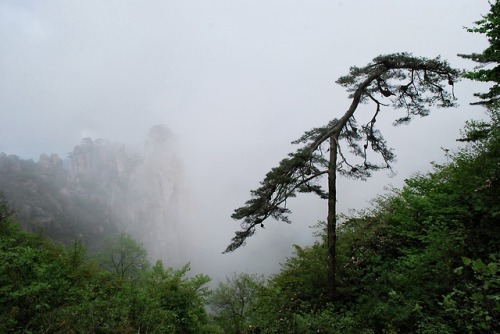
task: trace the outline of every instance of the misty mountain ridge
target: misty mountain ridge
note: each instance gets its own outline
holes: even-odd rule
[[[57,154],[41,154],[38,161],[20,159],[18,156],[0,153],[0,189],[14,210],[19,221],[25,230],[39,232],[54,240],[68,244],[76,239],[81,239],[91,251],[98,248],[103,238],[123,231],[132,235],[138,242],[143,244],[152,260],[162,259],[170,265],[178,264],[180,251],[179,219],[181,214],[185,189],[183,178],[183,168],[175,153],[175,149],[171,132],[164,124],[151,127],[142,153],[130,152],[125,145],[107,140],[86,138],[70,152],[64,160]]]

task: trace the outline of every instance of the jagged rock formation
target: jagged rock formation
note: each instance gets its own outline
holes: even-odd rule
[[[181,164],[176,156],[171,134],[167,127],[159,124],[150,130],[143,154],[129,153],[124,145],[100,139],[95,141],[86,137],[68,156],[68,160],[64,161],[56,154],[48,155],[42,154],[38,162],[31,160],[23,160],[14,155],[0,154],[0,187],[11,204],[24,228],[31,231],[40,231],[53,239],[67,243],[77,238],[83,239],[92,250],[98,247],[100,242],[105,236],[122,231],[128,232],[139,242],[145,246],[152,260],[161,259],[175,265],[179,256],[178,227],[184,189]]]
[[[181,166],[175,155],[170,132],[165,127],[156,126],[151,129],[146,143],[144,157],[135,167],[130,174],[127,193],[125,214],[121,219],[127,224],[126,228],[132,235],[137,236],[144,240],[152,241],[153,248],[148,249],[150,253],[157,256],[168,252],[168,257],[177,259],[179,255],[177,230],[178,232],[179,209],[181,204],[182,188],[182,181]]]

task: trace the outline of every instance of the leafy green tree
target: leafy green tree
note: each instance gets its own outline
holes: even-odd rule
[[[453,87],[460,73],[438,58],[434,59],[418,58],[406,53],[399,53],[377,57],[365,67],[352,67],[349,74],[336,81],[350,93],[351,103],[344,115],[339,119],[334,119],[325,126],[308,131],[294,144],[303,144],[303,146],[283,160],[267,174],[258,189],[251,191],[252,198],[246,202],[245,206],[236,209],[232,216],[236,220],[243,220],[241,224],[242,230],[237,231],[225,252],[231,252],[244,244],[247,238],[255,234],[256,227],[263,226],[263,222],[269,218],[289,222],[287,200],[299,193],[314,193],[328,200],[327,235],[327,253],[328,273],[327,288],[330,298],[334,297],[336,286],[336,245],[337,235],[336,200],[337,196],[336,183],[337,173],[353,178],[366,179],[374,171],[389,167],[395,157],[375,124],[382,108],[388,106],[403,110],[403,116],[395,120],[395,125],[408,123],[414,116],[427,116],[431,106],[450,107],[454,106],[453,91],[449,92],[446,87]],[[373,115],[366,124],[358,125],[355,118],[355,113],[361,103],[372,103],[374,106]],[[328,191],[323,190],[316,180],[324,175],[328,175]],[[381,156],[382,164],[372,162],[372,154]],[[341,143],[344,142],[353,157],[349,157]]]
[[[369,329],[358,325],[362,322],[363,315],[356,315],[350,307],[353,301],[341,296],[345,294],[346,277],[343,277],[343,281],[339,288],[339,292],[335,302],[331,303],[326,293],[325,282],[327,278],[327,270],[324,259],[326,252],[326,230],[315,234],[318,239],[314,244],[306,247],[295,246],[295,251],[282,265],[281,271],[269,279],[267,283],[258,291],[255,310],[252,314],[252,324],[255,332],[268,333],[372,333]],[[339,246],[341,251],[345,242],[341,228],[339,236]],[[340,251],[338,260],[343,261],[343,255]],[[317,227],[324,227],[323,222]]]
[[[43,333],[60,332],[66,332],[64,328],[73,328],[75,322],[69,320],[67,310],[71,309],[73,305],[81,303],[86,293],[86,287],[100,269],[91,263],[87,262],[84,249],[79,242],[68,248],[45,239],[39,235],[21,231],[19,226],[11,214],[5,202],[0,201],[0,295],[0,332],[10,333],[23,332]]]
[[[500,238],[499,211],[500,191],[497,177],[500,160],[498,134],[495,130],[488,140],[473,142],[452,156],[451,163],[444,165],[434,165],[434,171],[424,175],[418,174],[406,180],[406,185],[401,189],[376,199],[374,208],[346,220],[339,232],[339,255],[342,260],[342,275],[350,286],[349,291],[354,313],[364,315],[363,322],[369,328],[384,332],[392,328],[400,332],[454,332],[464,330],[460,325],[477,313],[474,309],[480,308],[477,292],[485,288],[484,282],[470,274],[459,277],[454,273],[455,268],[463,266],[462,255],[484,264],[499,252],[498,243]],[[498,279],[496,272],[490,264],[489,276],[483,276],[491,290],[483,294],[485,298],[497,294],[491,282]],[[489,317],[498,319],[498,311],[490,299],[488,309],[484,309],[482,324]],[[444,313],[441,304],[442,296],[448,296],[446,307]],[[494,320],[487,325],[493,326]],[[461,307],[460,313],[455,307]],[[476,332],[478,327],[471,331]]]
[[[294,244],[295,251],[282,265],[281,271],[270,279],[267,286],[259,294],[259,298],[257,312],[264,321],[255,323],[261,328],[273,328],[279,331],[298,332],[299,326],[298,317],[310,312],[316,312],[324,307],[328,300],[326,290],[327,270],[324,259],[326,254],[326,245],[324,239],[304,248]]]
[[[479,64],[475,69],[464,74],[466,78],[477,81],[492,83],[492,85],[487,92],[474,94],[480,100],[472,104],[485,106],[490,113],[491,121],[469,121],[466,126],[463,136],[459,141],[471,142],[487,138],[491,136],[491,132],[498,131],[500,122],[500,115],[499,111],[500,105],[500,2],[497,0],[490,2],[490,11],[480,20],[475,22],[475,27],[466,29],[470,32],[482,34],[488,38],[489,45],[482,53],[464,54],[459,54],[461,57],[472,60]]]
[[[458,330],[470,333],[500,333],[500,260],[496,255],[492,254],[486,263],[480,259],[472,260],[463,256],[463,266],[458,267],[455,272],[461,276],[470,276],[464,279],[464,284],[453,289],[453,291],[445,296],[442,304],[451,319],[454,327]]]
[[[417,174],[407,179],[403,189],[393,189],[391,193],[375,198],[373,207],[346,218],[340,226],[337,248],[338,290],[334,303],[326,306],[319,295],[322,291],[314,277],[326,277],[326,267],[321,265],[326,249],[322,238],[313,246],[296,249],[295,254],[284,263],[282,271],[271,280],[259,299],[260,328],[286,328],[290,332],[312,332],[318,330],[328,333],[396,332],[427,333],[450,333],[467,331],[463,324],[468,323],[473,332],[481,332],[482,328],[497,328],[498,311],[496,303],[498,272],[495,268],[500,236],[498,167],[500,163],[498,132],[494,130],[488,139],[472,142],[458,152],[450,156],[451,162],[445,165],[434,164],[434,170],[426,174]],[[473,261],[482,272],[471,272]],[[472,259],[464,268],[462,256]],[[461,277],[455,273],[457,267],[463,267]]]
[[[279,274],[272,278],[271,282],[280,288],[282,294],[288,298],[289,302],[287,308],[294,309],[308,305],[307,308],[313,308],[321,306],[328,300],[326,298],[327,294],[326,287],[327,273],[324,261],[326,253],[325,242],[316,242],[312,245],[307,247],[302,247],[294,245],[295,250],[293,256],[289,257],[286,262],[282,264],[282,269]]]
[[[98,257],[103,268],[110,272],[115,274],[123,278],[135,278],[149,266],[146,250],[140,245],[128,234],[122,232],[117,236],[109,237],[104,240],[103,250],[99,253]]]
[[[65,281],[61,278],[62,272],[56,261],[62,248],[46,242],[39,236],[23,232],[19,228],[3,198],[0,201],[0,315],[0,329],[4,332],[28,330],[36,326],[36,322],[39,315],[52,307],[66,287]]]
[[[217,333],[219,328],[210,324],[205,308],[209,292],[206,286],[210,279],[204,275],[187,276],[189,264],[178,270],[164,268],[161,262],[150,268],[147,264],[144,250],[125,234],[110,239],[102,254],[106,254],[103,263],[110,265],[105,271],[94,257],[88,256],[85,248],[78,240],[67,246],[51,242],[39,235],[21,231],[5,201],[0,195],[0,333]]]
[[[239,333],[248,328],[252,325],[250,316],[254,310],[258,292],[264,283],[264,277],[245,273],[238,274],[234,273],[232,277],[227,277],[225,282],[220,282],[217,287],[212,293],[209,300],[209,304],[215,315],[216,323],[220,325],[226,333]]]
[[[490,2],[490,10],[482,19],[475,22],[475,27],[467,29],[469,32],[483,34],[488,38],[489,46],[481,53],[475,53],[467,55],[459,54],[461,57],[473,60],[480,64],[476,69],[465,74],[466,78],[482,82],[489,82],[493,84],[486,93],[478,93],[474,94],[481,100],[475,104],[480,104],[489,107],[498,108],[500,100],[500,46],[500,2],[497,0]]]
[[[189,264],[178,270],[170,268],[165,269],[159,260],[140,280],[144,290],[148,302],[146,307],[141,306],[137,311],[145,332],[164,333],[214,333],[213,327],[209,323],[205,307],[209,293],[209,291],[206,285],[211,279],[205,275],[196,275],[188,279],[186,276],[190,268]]]

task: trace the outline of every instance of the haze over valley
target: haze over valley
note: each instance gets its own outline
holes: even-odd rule
[[[348,93],[334,82],[353,66],[362,66],[378,55],[403,51],[430,58],[440,55],[456,68],[472,68],[472,63],[456,56],[482,50],[487,42],[463,29],[489,9],[486,1],[320,1],[313,6],[300,1],[214,1],[78,2],[50,1],[1,1],[0,6],[0,103],[0,148],[4,189],[27,228],[54,235],[64,243],[81,236],[92,249],[103,236],[124,229],[145,245],[151,256],[176,265],[191,261],[193,272],[204,272],[218,280],[235,271],[274,273],[293,251],[293,244],[306,245],[314,243],[311,226],[326,219],[325,201],[307,195],[290,201],[292,225],[270,222],[242,248],[232,254],[221,254],[240,225],[229,217],[235,208],[242,206],[267,172],[296,147],[289,143],[307,131],[341,115],[349,107]],[[380,115],[380,127],[398,158],[393,179],[383,170],[366,182],[339,178],[339,210],[344,213],[369,206],[369,201],[388,184],[399,186],[413,173],[431,169],[430,161],[444,162],[448,159],[441,147],[453,152],[465,120],[485,116],[481,108],[469,106],[480,84],[463,81],[454,87],[460,108],[452,110],[434,109],[429,117],[415,120],[409,127],[391,125],[395,110]]]

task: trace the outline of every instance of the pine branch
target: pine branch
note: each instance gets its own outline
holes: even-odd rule
[[[312,182],[329,172],[329,162],[324,158],[322,145],[334,139],[339,162],[335,164],[336,172],[349,177],[365,179],[370,176],[372,171],[390,167],[390,163],[396,157],[375,125],[382,106],[405,110],[406,115],[396,120],[395,125],[409,122],[415,116],[427,116],[431,106],[450,107],[455,106],[455,97],[446,88],[458,81],[459,73],[438,57],[434,59],[416,58],[406,52],[376,57],[373,62],[362,68],[352,67],[349,74],[338,79],[337,83],[346,88],[350,92],[351,104],[340,119],[334,119],[324,126],[309,131],[292,143],[305,145],[281,161],[278,167],[273,168],[266,176],[258,189],[251,191],[252,198],[234,212],[231,218],[242,221],[240,225],[242,230],[237,232],[224,252],[231,252],[244,244],[246,239],[255,233],[255,226],[262,225],[266,219],[271,218],[289,223],[288,215],[290,211],[286,206],[287,199],[296,196],[296,192],[311,192],[328,199],[327,193],[318,185]],[[375,112],[368,123],[358,128],[354,115],[360,103],[371,102],[375,103]],[[340,145],[340,139],[345,141],[352,155],[363,158],[362,164],[352,164]],[[368,161],[368,149],[381,156],[384,164],[378,165]],[[381,99],[374,97],[377,93],[381,95]],[[363,150],[359,144],[363,142]]]

